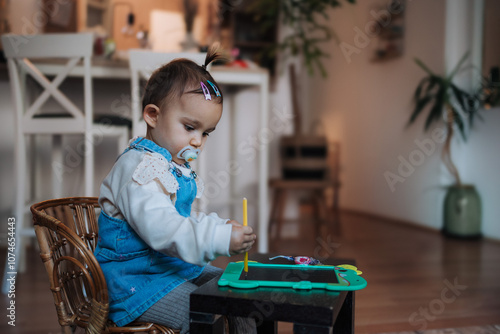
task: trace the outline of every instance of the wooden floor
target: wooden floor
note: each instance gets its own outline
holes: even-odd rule
[[[414,331],[424,329],[500,324],[500,242],[486,240],[466,241],[445,238],[437,232],[351,212],[342,212],[341,217],[341,233],[323,229],[320,237],[312,236],[313,228],[307,223],[284,226],[289,230],[295,228],[297,236],[272,242],[272,251],[286,255],[305,255],[320,258],[328,256],[355,259],[368,284],[366,289],[356,292],[356,333],[374,333],[400,331]],[[47,334],[60,333],[53,302],[42,263],[34,250],[28,255],[29,271],[18,275],[14,300],[3,295],[0,301],[0,333]],[[16,328],[7,325],[7,307],[11,299],[16,301]],[[289,324],[279,323],[279,333],[291,333],[292,328]],[[228,262],[227,258],[219,258],[213,264],[223,267]],[[2,252],[2,268],[5,257]]]

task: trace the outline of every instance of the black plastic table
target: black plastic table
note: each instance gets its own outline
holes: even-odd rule
[[[279,288],[238,289],[217,286],[218,278],[215,278],[194,291],[190,297],[190,334],[222,333],[224,323],[222,315],[249,317],[255,318],[258,328],[258,333],[277,333],[277,321],[294,323],[294,333],[306,333],[310,334],[319,333],[354,333],[354,292],[341,292],[327,291],[322,289],[298,290]],[[354,260],[340,259],[328,259],[321,262],[328,265],[355,264]],[[249,259],[263,263],[269,263],[270,254],[255,254]],[[272,263],[291,264],[285,260],[272,260]]]

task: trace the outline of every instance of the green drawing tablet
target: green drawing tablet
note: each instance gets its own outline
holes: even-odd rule
[[[307,290],[315,288],[337,291],[349,291],[363,289],[367,284],[366,280],[358,275],[355,270],[348,269],[337,266],[326,266],[321,265],[317,266],[293,265],[271,264],[265,264],[253,262],[248,263],[248,273],[244,272],[244,262],[230,262],[218,282],[218,286],[227,286],[235,288],[248,289],[260,287],[270,287],[289,288]]]

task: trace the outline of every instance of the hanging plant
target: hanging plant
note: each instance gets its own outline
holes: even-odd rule
[[[262,31],[266,31],[275,25],[278,18],[281,15],[283,25],[290,28],[290,33],[279,43],[272,48],[269,52],[275,56],[278,51],[288,56],[293,56],[302,55],[306,67],[310,75],[314,74],[315,69],[319,71],[325,78],[327,74],[322,62],[324,58],[328,58],[330,55],[322,50],[321,44],[328,41],[333,37],[338,39],[334,33],[327,25],[320,23],[322,18],[327,22],[329,18],[327,11],[330,8],[341,7],[341,1],[335,0],[256,0],[250,5],[249,10],[255,14],[255,20],[260,23]],[[355,0],[343,0],[354,5]]]
[[[451,141],[457,128],[465,141],[466,139],[466,123],[472,127],[475,116],[480,117],[478,113],[482,106],[481,95],[480,91],[472,93],[468,93],[452,82],[457,73],[463,70],[463,65],[469,54],[465,54],[448,76],[440,76],[432,71],[419,59],[414,60],[428,75],[421,80],[414,93],[414,108],[409,120],[409,125],[413,123],[426,108],[430,106],[425,123],[426,132],[432,124],[442,122],[444,115],[444,120],[446,128],[446,137],[442,153],[442,158],[445,165],[454,178],[457,186],[461,186],[462,182],[458,171],[451,157]]]

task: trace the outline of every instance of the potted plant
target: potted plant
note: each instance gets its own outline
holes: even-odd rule
[[[481,203],[479,195],[474,185],[463,184],[458,171],[451,157],[451,143],[457,129],[465,142],[466,138],[466,128],[472,127],[475,117],[481,117],[478,113],[482,106],[480,91],[472,93],[467,92],[456,85],[453,81],[456,75],[461,71],[469,54],[465,54],[449,75],[440,75],[433,72],[420,59],[415,59],[416,63],[428,74],[419,83],[414,94],[414,107],[409,120],[409,125],[413,123],[424,111],[428,110],[424,129],[428,130],[432,124],[444,122],[446,129],[446,136],[442,153],[442,159],[446,167],[455,180],[454,184],[448,186],[444,204],[444,223],[443,232],[448,235],[471,238],[481,236]]]

